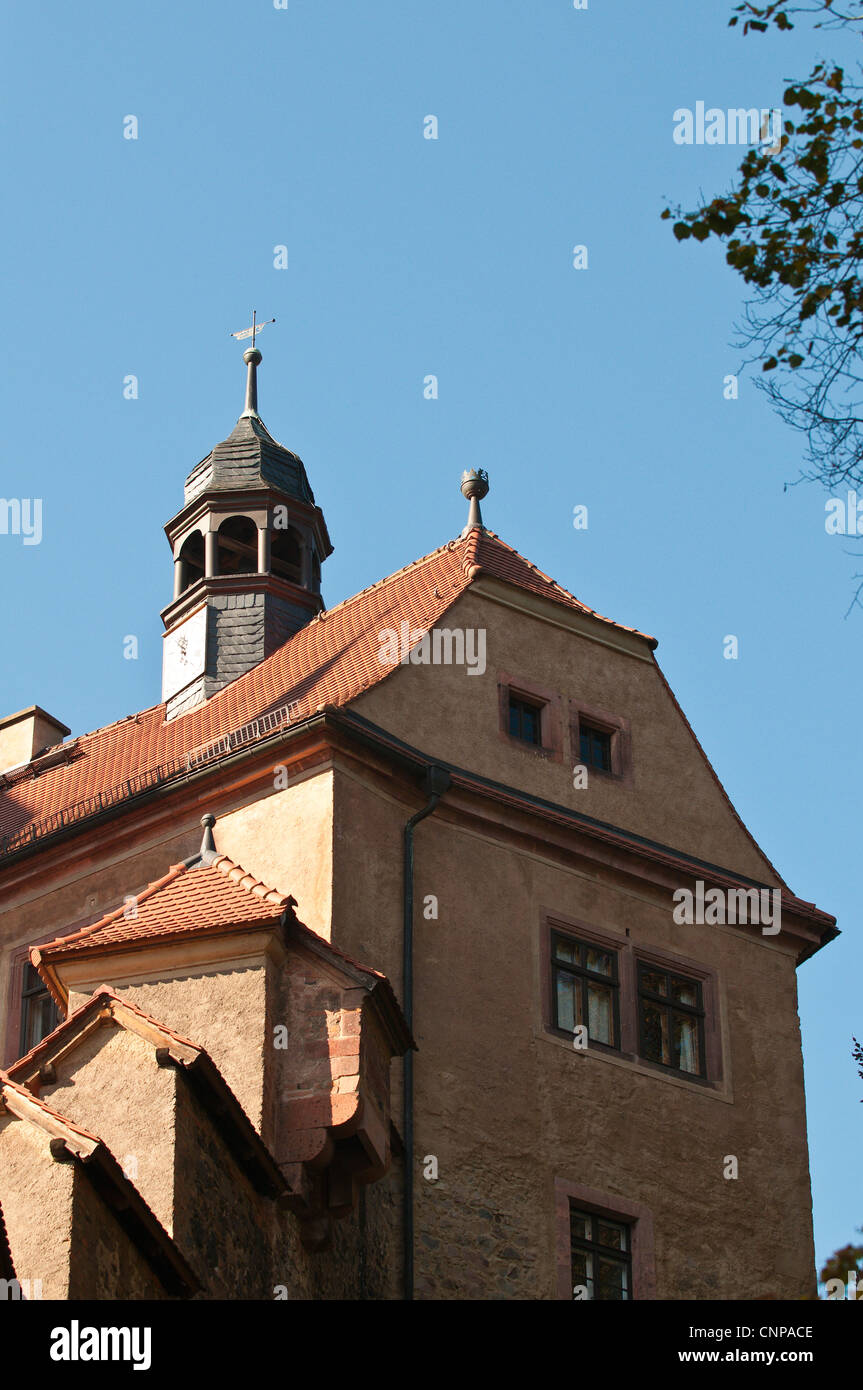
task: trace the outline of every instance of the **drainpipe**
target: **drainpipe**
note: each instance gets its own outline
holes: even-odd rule
[[[425,788],[429,796],[428,804],[408,820],[404,828],[403,888],[404,896],[403,919],[403,1008],[409,1031],[413,1031],[413,921],[414,877],[414,827],[434,812],[441,797],[450,787],[450,774],[442,767],[433,764],[426,769]],[[414,1178],[413,1049],[409,1049],[404,1058],[403,1141],[405,1150],[403,1209],[404,1253],[404,1299],[411,1302],[414,1291]]]

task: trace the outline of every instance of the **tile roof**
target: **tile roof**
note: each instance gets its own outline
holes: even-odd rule
[[[293,942],[338,966],[372,994],[402,1052],[414,1044],[388,978],[375,968],[361,963],[301,923],[294,914],[295,899],[277,893],[224,855],[209,853],[197,862],[176,864],[161,878],[150,883],[135,899],[136,915],[130,918],[125,904],[77,931],[30,949],[30,958],[62,1010],[68,1006],[68,992],[56,965],[83,954],[109,954],[167,940],[257,928],[272,928],[284,920]],[[79,1022],[98,1000],[124,1008],[171,1036],[180,1046],[200,1051],[196,1044],[166,1028],[104,983],[90,998],[9,1070],[14,1076],[25,1075],[52,1051],[58,1038]]]
[[[210,862],[173,865],[163,877],[150,883],[134,900],[134,905],[126,903],[79,930],[32,949],[33,963],[50,962],[86,949],[134,945],[141,940],[272,924],[279,921],[293,899],[278,894],[225,856],[218,855]]]
[[[290,703],[295,722],[313,714],[325,705],[344,706],[389,675],[393,668],[380,662],[379,632],[407,621],[412,631],[429,631],[479,576],[489,575],[620,630],[636,632],[594,612],[489,531],[472,530],[313,619],[270,656],[196,708],[166,723],[164,703],[77,738],[68,758],[58,763],[51,753],[33,763],[28,774],[0,790],[0,835],[16,846],[16,837],[48,833],[70,816],[74,818],[100,808],[102,798],[114,802],[181,769],[192,751]]]

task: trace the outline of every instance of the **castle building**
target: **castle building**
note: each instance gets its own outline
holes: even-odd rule
[[[321,597],[321,567],[333,548],[301,460],[271,437],[257,410],[258,347],[252,339],[244,409],[233,432],[189,473],[182,508],[166,527],[175,573],[165,621],[162,702],[82,736],[34,705],[0,722],[0,1286],[16,1295],[57,1299],[602,1299],[806,1298],[816,1289],[796,968],[836,935],[835,919],[793,893],[740,820],[660,670],[652,637],[595,613],[486,527],[479,507],[489,486],[482,470],[463,475],[468,521],[457,538],[329,610]]]

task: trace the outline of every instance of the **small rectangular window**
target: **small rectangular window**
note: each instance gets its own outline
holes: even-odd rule
[[[704,1013],[701,982],[643,962],[638,962],[638,974],[640,1055],[646,1060],[688,1075],[705,1076]]]
[[[602,730],[580,721],[579,730],[580,758],[584,765],[607,772],[612,771],[611,743],[612,737],[611,732]]]
[[[617,953],[586,942],[552,931],[552,977],[554,1020],[555,1027],[571,1034],[578,1025],[586,1025],[588,1040],[616,1049],[619,1045]]]
[[[583,1210],[570,1203],[571,1270],[574,1300],[630,1301],[632,1296],[631,1224],[597,1213]]]
[[[511,694],[509,698],[509,735],[532,745],[542,745],[541,727],[541,718],[542,706]]]
[[[59,1024],[59,1015],[56,1004],[33,965],[29,962],[25,964],[22,990],[21,1031],[20,1050],[22,1056],[31,1050]]]

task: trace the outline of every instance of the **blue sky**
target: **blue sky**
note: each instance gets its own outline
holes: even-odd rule
[[[180,506],[184,475],[232,426],[243,405],[243,366],[229,332],[247,325],[252,307],[279,322],[261,338],[260,413],[275,436],[303,456],[337,550],[324,567],[324,594],[332,604],[444,542],[464,525],[460,470],[485,466],[492,480],[484,518],[494,530],[600,612],[657,635],[659,660],[738,810],[795,891],[837,915],[844,935],[799,974],[819,1262],[863,1225],[853,1154],[860,1152],[863,1090],[850,1057],[851,1033],[863,1038],[857,896],[862,612],[845,617],[861,560],[852,541],[824,533],[824,495],[808,484],[783,490],[800,473],[803,446],[743,376],[738,401],[723,399],[723,378],[740,364],[732,345],[743,289],[716,246],[677,245],[660,210],[723,190],[741,159],[739,146],[677,146],[671,136],[677,107],[781,106],[784,77],[803,76],[815,54],[851,53],[849,42],[808,32],[747,39],[726,28],[730,2],[595,0],[578,12],[568,0],[288,0],[190,0],[129,5],[93,0],[86,6],[6,6],[2,34],[7,211],[3,227],[6,361],[0,494],[44,499],[42,544],[0,535],[0,585],[5,596],[0,711],[38,703],[82,733],[160,699],[160,609],[171,599],[171,558],[161,527]],[[739,636],[739,660],[722,659],[723,636]],[[572,529],[574,505],[589,506],[589,530]],[[573,270],[573,245],[588,246],[589,269]],[[125,635],[139,637],[139,660],[123,659]],[[439,400],[423,399],[423,378],[439,377]],[[123,117],[138,117],[139,139],[123,139]],[[437,115],[439,139],[423,139],[423,118]],[[288,246],[288,270],[274,270],[274,246]],[[138,400],[122,398],[126,375],[139,378]]]

